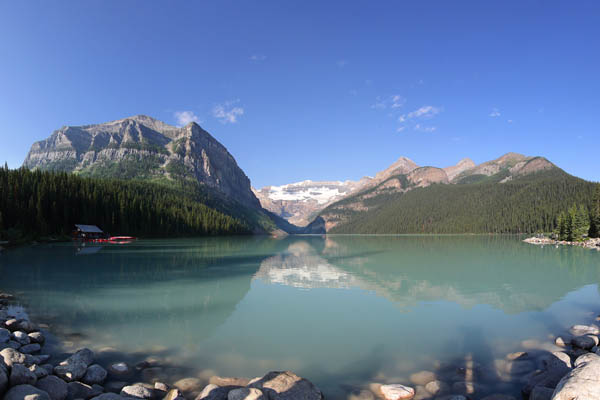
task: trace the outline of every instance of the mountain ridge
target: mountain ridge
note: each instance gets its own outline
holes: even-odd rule
[[[78,126],[64,126],[54,132],[46,139],[34,143],[24,161],[24,166],[31,169],[72,172],[91,177],[112,177],[128,179],[147,179],[169,183],[179,180],[186,181],[195,181],[220,193],[225,196],[251,208],[260,209],[260,203],[252,192],[250,181],[228,150],[209,133],[193,121],[182,127],[176,127],[145,115],[136,115],[103,123]]]
[[[556,167],[544,157],[531,157],[516,153],[507,153],[495,159],[477,165],[469,158],[463,158],[456,164],[448,167],[420,166],[406,156],[401,156],[387,168],[378,172],[371,177],[365,177],[358,181],[349,180],[328,182],[307,180],[280,186],[267,186],[260,189],[253,189],[263,207],[297,225],[306,226],[325,208],[348,197],[368,191],[365,198],[375,197],[379,195],[405,191],[420,187],[427,187],[433,184],[456,184],[473,180],[480,180],[508,169],[510,174],[504,179],[509,180],[515,177]],[[295,196],[302,187],[306,188],[302,195]],[[355,204],[354,209],[364,209],[363,205]],[[280,195],[286,190],[288,195]],[[324,194],[329,190],[330,196]]]

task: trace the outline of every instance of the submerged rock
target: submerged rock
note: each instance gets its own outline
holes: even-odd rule
[[[125,386],[121,391],[121,396],[131,397],[138,399],[151,399],[154,394],[153,390],[152,390],[140,385],[133,385],[131,386]]]
[[[411,399],[415,396],[415,391],[413,388],[399,384],[389,384],[380,386],[380,391],[383,396],[385,400],[398,400]]]
[[[555,352],[550,354],[543,360],[544,368],[543,370],[537,371],[529,376],[525,385],[522,390],[522,391],[527,397],[537,385],[538,386],[554,388],[562,378],[566,374],[570,372],[572,367],[570,358],[565,352]]]
[[[433,372],[429,371],[421,371],[410,375],[409,379],[413,384],[418,385],[423,385],[423,386],[430,382],[435,380],[437,375]]]
[[[129,375],[131,373],[131,369],[127,363],[123,362],[112,363],[108,368],[108,372],[114,375],[121,376]]]
[[[371,391],[367,390],[354,390],[348,395],[348,399],[346,400],[375,400],[375,396]]]
[[[103,383],[107,376],[107,372],[104,368],[97,364],[93,364],[88,367],[84,377],[80,380],[88,385],[99,384]]]
[[[308,380],[300,377],[289,371],[272,371],[262,377],[251,381],[249,387],[260,389],[270,400],[286,400],[290,399],[319,400],[324,398],[322,392]]]
[[[213,376],[209,378],[209,383],[214,384],[221,387],[230,386],[247,386],[250,382],[250,378],[231,377],[227,377]]]
[[[430,394],[435,395],[441,394],[448,391],[450,387],[449,386],[448,384],[442,381],[438,380],[435,380],[430,382],[425,385],[425,390],[430,393]]]
[[[174,383],[173,386],[186,393],[195,392],[199,392],[202,388],[203,384],[201,380],[197,378],[191,377],[181,379]]]
[[[571,400],[575,399],[600,400],[600,356],[592,353],[589,353],[578,357],[574,364],[575,368],[562,378],[556,387],[552,400]]]

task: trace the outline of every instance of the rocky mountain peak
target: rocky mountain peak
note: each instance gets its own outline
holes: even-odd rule
[[[451,181],[456,177],[465,172],[475,167],[477,165],[469,158],[462,158],[456,165],[444,168],[443,169],[447,175],[449,181]]]
[[[130,117],[98,124],[78,126],[66,126],[56,131],[48,138],[33,144],[23,164],[26,168],[73,172],[77,172],[83,175],[109,177],[125,179],[148,179],[168,182],[174,180],[192,180],[211,188],[240,203],[255,208],[260,208],[260,203],[251,190],[249,179],[238,166],[234,158],[220,142],[194,122],[179,128],[145,115],[136,115]]]
[[[410,159],[406,157],[402,156],[389,167],[383,171],[380,172],[375,175],[374,181],[380,182],[394,175],[401,174],[408,174],[419,166]]]

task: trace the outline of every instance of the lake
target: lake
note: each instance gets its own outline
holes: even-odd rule
[[[600,251],[567,247],[539,247],[523,243],[516,236],[302,236],[279,239],[264,237],[205,238],[168,240],[142,240],[126,245],[104,245],[65,243],[24,247],[7,251],[0,255],[1,290],[18,294],[35,321],[48,323],[54,334],[68,339],[64,351],[87,345],[107,361],[113,356],[134,364],[149,355],[159,360],[170,380],[193,375],[205,379],[210,375],[259,377],[270,370],[291,370],[320,386],[327,398],[346,398],[348,392],[373,382],[410,383],[410,375],[421,370],[433,371],[452,385],[452,373],[463,370],[469,361],[476,367],[475,380],[481,381],[483,392],[519,393],[519,376],[504,376],[496,369],[507,353],[520,350],[550,349],[555,336],[574,324],[590,322],[600,309]],[[118,356],[106,346],[125,354]]]

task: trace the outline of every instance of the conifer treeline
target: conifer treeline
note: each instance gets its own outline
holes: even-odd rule
[[[566,212],[561,212],[557,218],[557,227],[555,233],[559,240],[571,241],[580,240],[586,235],[591,238],[596,238],[600,237],[600,185],[597,185],[589,212],[582,204],[578,206],[574,205]]]
[[[330,231],[334,233],[398,234],[407,233],[520,233],[553,232],[557,226],[557,216],[574,204],[582,204],[586,211],[592,208],[592,200],[594,191],[598,185],[569,175],[557,169],[526,175],[501,184],[494,181],[480,183],[458,184],[435,184],[425,188],[417,188],[404,193],[377,196],[367,199],[362,202],[369,211],[355,212],[349,207],[341,208],[340,205],[352,203],[357,198],[349,198],[329,207],[323,213],[330,212],[339,216],[341,222]]]
[[[243,222],[200,203],[201,195],[194,196],[194,190],[186,191],[147,182],[85,178],[66,173],[32,171],[25,169],[9,170],[6,166],[0,169],[0,236],[5,239],[32,238],[53,235],[69,234],[76,223],[97,225],[107,232],[114,234],[142,236],[171,236],[237,234],[250,233],[250,228]]]

